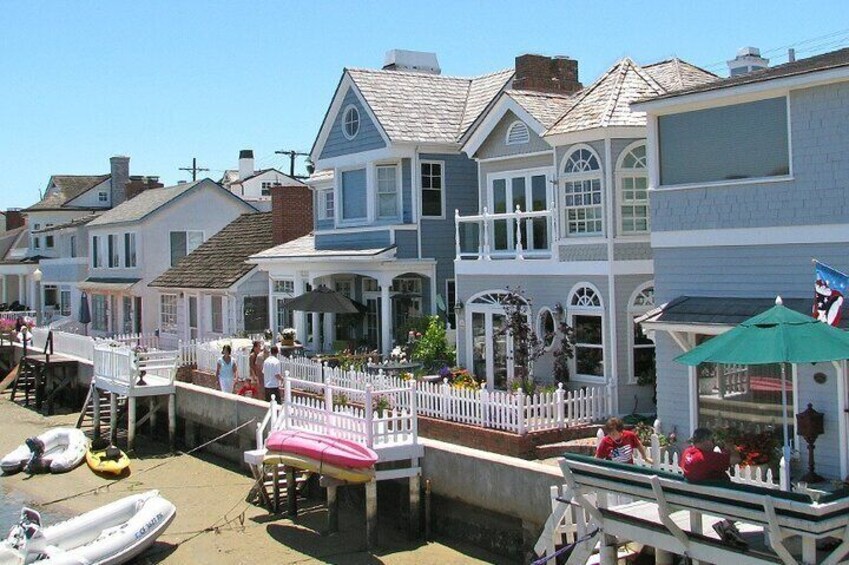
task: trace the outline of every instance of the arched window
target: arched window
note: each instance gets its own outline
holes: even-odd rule
[[[352,139],[358,134],[360,123],[360,118],[358,109],[354,105],[349,105],[345,110],[343,116],[343,133],[348,140]]]
[[[630,334],[630,365],[629,382],[647,384],[653,380],[656,374],[655,351],[655,343],[647,337],[640,325],[632,321]],[[639,286],[632,296],[628,306],[628,316],[633,320],[651,310],[655,305],[653,282],[649,282]]]
[[[648,179],[646,165],[646,145],[641,141],[625,149],[620,159],[617,169],[617,182],[619,195],[620,221],[620,234],[643,234],[649,231]]]
[[[546,350],[549,350],[553,345],[556,332],[556,323],[552,311],[546,307],[540,310],[538,314],[536,331],[539,338],[543,343]]]
[[[562,169],[561,196],[563,211],[562,223],[568,236],[588,236],[603,235],[602,172],[598,158],[589,147],[583,147],[575,150],[566,158]]]
[[[604,380],[605,371],[604,310],[599,292],[591,284],[583,283],[574,288],[569,299],[569,324],[574,330],[574,345],[573,374],[575,380],[580,381],[600,382]]]
[[[515,145],[524,144],[529,142],[529,131],[527,125],[520,121],[515,121],[509,127],[506,138],[506,145]]]

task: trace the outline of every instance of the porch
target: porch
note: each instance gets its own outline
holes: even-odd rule
[[[520,204],[516,204],[514,211],[500,211],[491,214],[485,206],[481,214],[462,216],[455,209],[455,230],[456,260],[505,260],[552,259],[555,255],[555,244],[559,238],[558,216],[552,202],[551,209],[537,209],[522,211]]]
[[[140,333],[144,330],[141,289],[138,284],[141,278],[89,277],[85,281],[78,283],[77,287],[81,293],[86,293],[91,317],[89,328],[92,335],[103,337],[120,333]],[[72,311],[72,317],[77,313]]]

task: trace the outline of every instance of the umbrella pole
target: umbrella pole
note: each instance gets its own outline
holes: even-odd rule
[[[787,403],[786,380],[786,363],[782,362],[781,365],[781,381],[782,401],[783,439],[783,454],[785,466],[789,470],[791,451],[789,440],[789,425],[787,413],[788,407]],[[781,488],[785,488],[783,484]]]

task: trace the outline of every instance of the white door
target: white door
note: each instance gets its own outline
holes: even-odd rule
[[[517,207],[523,212],[547,210],[548,206],[548,191],[549,177],[545,172],[511,175],[492,179],[490,187],[490,203],[492,213],[499,214],[515,212]],[[517,226],[515,220],[494,220],[492,226],[492,251],[513,251],[518,243],[517,236],[521,234],[521,242],[524,250],[529,251],[545,249],[549,248],[549,220],[545,218],[530,218],[522,220],[517,234]]]
[[[198,296],[188,296],[188,315],[187,317],[188,321],[189,337],[188,335],[189,340],[196,340],[198,337],[198,322],[199,318],[198,307]]]
[[[467,341],[470,352],[468,358],[472,360],[472,372],[477,378],[486,377],[487,389],[507,389],[512,382],[514,370],[513,359],[513,343],[512,336],[502,331],[506,316],[501,308],[477,307],[472,306],[470,313],[471,318],[467,332]]]

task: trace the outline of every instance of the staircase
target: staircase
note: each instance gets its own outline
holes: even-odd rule
[[[31,396],[35,399],[36,383],[36,377],[37,367],[25,358],[23,358],[18,365],[12,370],[18,372],[13,382],[10,399],[14,402],[18,394],[24,394],[24,405],[29,405]]]
[[[76,428],[81,429],[92,438],[96,435],[109,435],[109,424],[111,420],[111,409],[109,393],[90,385],[89,391],[77,421]],[[122,416],[126,414],[127,404],[127,396],[117,396],[117,409],[116,420],[120,426]],[[99,394],[100,412],[100,429],[95,435],[94,408],[94,394]],[[126,429],[120,429],[119,435],[125,435]]]
[[[284,506],[284,502],[287,498],[288,488],[285,465],[275,463],[263,465],[259,470],[254,470],[255,474],[260,473],[262,477],[257,477],[256,483],[249,496],[249,500],[259,502],[265,506],[273,513],[279,513]],[[299,496],[304,496],[303,491],[311,473],[298,471],[295,476],[296,488]]]

